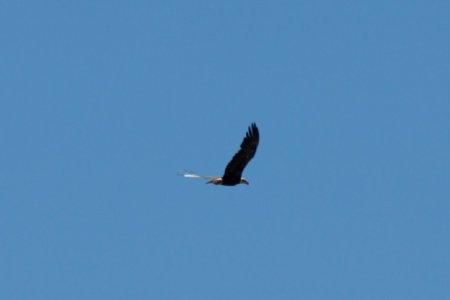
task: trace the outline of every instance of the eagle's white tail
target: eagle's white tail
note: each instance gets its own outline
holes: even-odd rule
[[[190,173],[186,173],[182,174],[183,177],[190,178],[202,178],[202,176],[196,174]]]
[[[201,178],[210,180],[218,177],[216,176],[207,176],[199,175],[189,171],[188,171],[183,170],[178,172],[178,175],[182,176],[186,178]]]

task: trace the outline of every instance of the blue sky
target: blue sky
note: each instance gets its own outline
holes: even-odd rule
[[[450,294],[450,37],[449,2],[443,1],[196,1],[2,1],[0,5],[0,140],[0,299],[446,299]],[[219,175],[238,147],[250,122],[257,122],[261,135],[260,149],[245,171],[250,186],[225,187],[205,185],[202,180],[180,178],[176,172],[182,168],[209,175]]]

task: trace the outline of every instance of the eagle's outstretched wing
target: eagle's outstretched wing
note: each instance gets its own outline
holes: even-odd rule
[[[259,140],[259,132],[257,127],[255,123],[252,123],[247,132],[241,144],[240,149],[233,157],[226,167],[224,174],[222,178],[224,182],[240,182],[243,170],[251,159],[253,158],[256,152],[258,146]]]

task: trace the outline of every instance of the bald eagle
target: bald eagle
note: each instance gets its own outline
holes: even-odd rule
[[[208,179],[207,184],[211,183],[217,185],[233,186],[239,184],[250,184],[242,175],[244,169],[248,163],[254,156],[256,152],[258,146],[259,140],[259,132],[257,127],[255,123],[252,123],[247,132],[241,144],[240,149],[233,157],[226,167],[224,173],[222,177],[218,176],[205,176],[199,175],[189,172],[182,172],[182,176],[189,178],[201,178]]]

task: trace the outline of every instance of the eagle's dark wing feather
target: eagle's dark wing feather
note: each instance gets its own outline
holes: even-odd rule
[[[253,158],[256,152],[259,141],[259,132],[257,127],[255,123],[252,123],[247,132],[241,144],[240,149],[233,157],[226,167],[223,177],[222,177],[224,182],[240,182],[243,170],[251,159]]]

